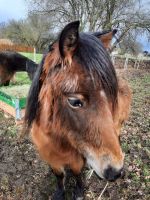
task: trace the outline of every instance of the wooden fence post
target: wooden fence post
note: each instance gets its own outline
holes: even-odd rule
[[[111,56],[113,65],[115,65],[115,55],[113,55]]]
[[[34,62],[36,62],[36,48],[34,46]]]
[[[124,65],[124,69],[127,69],[128,67],[128,61],[129,59],[127,55],[126,56],[126,57]]]

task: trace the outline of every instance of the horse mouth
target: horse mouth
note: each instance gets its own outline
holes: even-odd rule
[[[125,175],[125,171],[124,168],[119,169],[121,170],[116,170],[115,168],[108,166],[107,169],[105,169],[103,173],[97,173],[97,171],[92,168],[93,170],[93,172],[99,180],[105,180],[110,182],[114,182],[118,179],[124,179]]]

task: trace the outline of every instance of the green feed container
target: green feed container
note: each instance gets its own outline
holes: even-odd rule
[[[0,88],[0,101],[1,101],[10,106],[14,108],[15,110],[16,116],[16,120],[20,120],[22,118],[21,114],[21,110],[25,108],[26,104],[27,94],[28,96],[28,91],[30,86],[28,85],[24,85],[22,86],[18,86],[4,87]]]

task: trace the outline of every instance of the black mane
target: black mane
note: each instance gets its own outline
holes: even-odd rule
[[[38,66],[33,79],[29,92],[27,100],[27,102],[25,116],[25,123],[27,123],[27,126],[30,127],[32,123],[36,116],[37,111],[39,102],[38,101],[38,97],[42,84],[41,80],[40,82],[40,77],[42,72],[43,66],[45,60],[46,54],[42,59],[41,63],[38,65],[40,66]]]

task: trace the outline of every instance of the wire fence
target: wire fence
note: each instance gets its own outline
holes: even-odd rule
[[[143,68],[150,68],[150,57],[143,56],[141,55],[137,56],[133,56],[129,54],[120,55],[116,54],[112,54],[111,57],[113,63],[116,68],[120,68],[129,69],[127,68],[132,67],[136,69]]]

